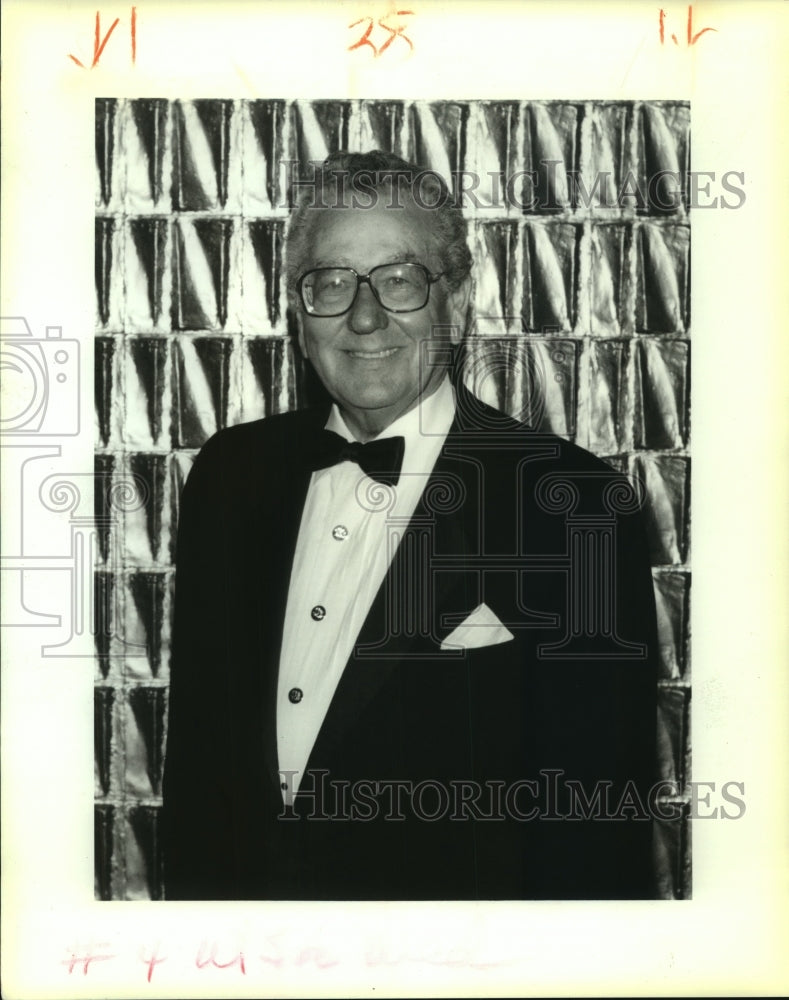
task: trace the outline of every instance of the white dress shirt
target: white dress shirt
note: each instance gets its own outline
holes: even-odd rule
[[[455,401],[452,384],[445,378],[436,391],[385,429],[379,437],[404,436],[405,446],[401,475],[396,487],[385,486],[369,478],[356,463],[348,461],[312,473],[301,521],[289,586],[279,667],[277,698],[277,743],[283,801],[290,803],[298,788],[310,754],[356,640],[395,552],[386,552],[388,517],[411,518],[454,419]],[[350,441],[354,440],[335,404],[325,427]]]

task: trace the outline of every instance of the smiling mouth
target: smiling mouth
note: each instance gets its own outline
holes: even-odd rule
[[[377,351],[356,351],[350,350],[346,352],[350,357],[366,360],[378,360],[390,357],[396,353],[400,348],[395,347],[393,348]]]

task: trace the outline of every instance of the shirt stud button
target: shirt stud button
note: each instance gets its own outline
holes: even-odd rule
[[[289,691],[288,695],[289,701],[293,704],[298,704],[302,700],[303,696],[303,692],[299,687],[294,687]]]
[[[320,605],[315,605],[311,610],[311,615],[312,619],[316,621],[320,621],[324,619],[326,615],[326,609]]]
[[[344,541],[348,536],[349,532],[346,526],[342,525],[336,525],[332,530],[332,535],[333,539],[340,541]]]

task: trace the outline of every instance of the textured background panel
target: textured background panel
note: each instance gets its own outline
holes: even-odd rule
[[[589,296],[590,300],[590,333],[602,336],[615,336],[632,328],[631,316],[633,297],[633,282],[629,266],[632,255],[632,227],[612,224],[593,226],[591,236]]]
[[[689,461],[686,457],[672,454],[641,453],[631,457],[629,464],[630,473],[644,483],[648,499],[645,514],[646,527],[653,565],[677,565],[686,562],[688,549]]]
[[[105,900],[116,898],[113,888],[113,872],[117,873],[118,870],[114,863],[113,853],[114,847],[114,818],[115,810],[112,805],[100,804],[95,806],[94,813],[94,867],[95,873],[94,894],[96,899]]]
[[[242,107],[242,147],[244,180],[242,188],[243,210],[244,215],[257,215],[274,210],[284,203],[285,195],[279,166],[285,158],[284,130],[286,111],[285,101],[255,101],[245,102]]]
[[[168,264],[171,255],[169,243],[172,230],[167,217],[144,216],[129,219],[126,226],[124,250],[126,290],[125,309],[125,328],[127,332],[139,331],[144,332],[169,329],[169,305],[172,289]]]
[[[286,311],[284,235],[295,185],[312,177],[312,165],[337,147],[392,150],[441,173],[463,195],[474,265],[474,310],[464,351],[464,379],[487,400],[522,419],[576,441],[643,481],[658,615],[661,665],[658,770],[677,787],[661,800],[665,818],[656,826],[655,851],[661,896],[685,899],[690,894],[689,759],[689,455],[690,229],[683,175],[689,164],[689,106],[671,102],[472,102],[104,99],[96,101],[95,390],[96,508],[99,549],[96,571],[95,818],[95,892],[98,899],[161,899],[160,784],[166,733],[174,544],[180,494],[197,450],[216,429],[305,405],[310,387]]]
[[[129,214],[142,214],[148,212],[169,212],[171,208],[171,186],[173,145],[168,140],[168,102],[161,99],[141,99],[126,103],[124,110],[127,117],[127,123],[123,133],[127,151],[124,162],[126,167],[126,206]]]
[[[117,338],[96,336],[94,343],[94,398],[95,406],[94,439],[100,447],[106,448],[116,441],[118,436],[116,419],[120,411],[114,404],[114,392],[119,380],[116,355],[118,347]]]
[[[687,225],[644,223],[638,229],[638,244],[639,252],[637,258],[638,304],[636,327],[638,331],[662,333],[682,333],[686,331],[689,307],[689,229]]]
[[[121,219],[110,216],[97,216],[95,223],[95,247],[94,251],[97,327],[107,329],[120,329],[125,295],[125,287],[124,262]]]
[[[403,157],[407,152],[406,143],[406,110],[404,102],[394,101],[369,101],[364,103],[360,116],[360,147],[367,149],[378,148],[393,152]]]
[[[169,650],[169,616],[171,608],[171,573],[160,572],[131,572],[125,575],[125,586],[122,592],[124,603],[124,634],[127,644],[125,650],[125,667],[127,675],[132,679],[146,679],[159,677],[170,667],[167,658]]]
[[[638,124],[635,147],[635,162],[640,190],[648,195],[650,212],[670,214],[687,205],[685,180],[690,166],[689,127],[690,114],[689,107],[684,104],[665,104],[645,103],[640,106],[636,120]]]
[[[535,210],[539,212],[559,212],[574,207],[576,202],[572,177],[577,171],[579,110],[575,105],[534,103],[528,106],[525,111],[524,160],[525,168],[535,174]]]
[[[158,337],[131,337],[126,339],[127,357],[123,359],[127,394],[138,401],[133,412],[129,412],[123,422],[123,437],[125,447],[155,449],[168,447],[168,422],[170,370],[170,353],[166,339]]]
[[[689,746],[687,738],[689,721],[689,693],[686,688],[664,686],[659,693],[658,708],[658,749],[659,777],[675,786],[682,791],[688,778]]]
[[[116,592],[118,580],[112,572],[97,571],[94,575],[94,602],[96,621],[96,665],[95,678],[97,682],[108,679],[113,672],[117,677],[117,660],[113,662],[112,654],[113,650],[112,635],[117,625],[115,611]]]
[[[585,436],[577,442],[599,455],[613,455],[621,453],[628,447],[631,427],[628,416],[631,393],[628,383],[628,360],[632,346],[630,341],[617,339],[596,340],[585,345],[582,376],[584,389],[585,409],[582,422],[585,429]]]
[[[164,899],[163,882],[162,857],[159,834],[159,808],[154,805],[139,804],[128,809],[125,836],[126,860],[125,889],[125,897],[129,899]]]
[[[635,342],[632,356],[635,369],[633,380],[635,397],[634,404],[634,447],[642,449],[682,449],[687,442],[688,426],[688,344],[683,341],[652,338],[645,338]]]
[[[467,169],[470,177],[477,175],[481,180],[472,188],[473,181],[464,182],[464,189],[473,191],[476,204],[486,209],[493,208],[498,200],[491,179],[497,177],[510,178],[522,167],[518,147],[520,107],[515,102],[486,102],[471,109]],[[499,181],[498,188],[503,186]]]
[[[597,209],[611,208],[616,211],[617,197],[634,165],[635,151],[630,137],[636,112],[632,103],[620,104],[599,104],[587,109],[581,126],[587,153],[582,159],[577,186],[580,195]]]
[[[283,271],[283,247],[285,223],[279,220],[249,220],[244,227],[242,283],[243,281],[243,328],[263,333],[268,330],[275,333],[285,313],[285,303],[282,277]]]
[[[567,340],[515,336],[504,338],[471,338],[466,342],[462,368],[465,382],[481,400],[543,431],[550,431],[568,438],[573,436],[575,428],[578,342]]]
[[[116,99],[98,99],[95,106],[95,138],[96,154],[95,201],[96,207],[111,211],[116,210],[120,204],[119,196],[123,197],[116,176],[116,172],[119,161],[116,155],[116,118],[118,102]]]
[[[524,230],[522,322],[524,330],[531,332],[567,332],[572,330],[575,318],[578,235],[578,229],[575,225],[531,223]]]
[[[95,783],[97,795],[106,796],[113,785],[117,783],[117,776],[113,774],[114,761],[112,751],[112,740],[114,729],[115,690],[111,687],[97,686],[94,692],[94,740],[95,762]]]
[[[655,850],[658,874],[658,887],[661,898],[689,899],[691,895],[691,828],[688,802],[673,801],[662,803],[661,811],[664,817],[656,821]]]
[[[471,233],[471,247],[475,263],[475,292],[476,332],[477,336],[493,335],[498,336],[509,333],[520,332],[520,311],[518,305],[517,284],[518,278],[516,270],[518,229],[516,222],[477,222]]]

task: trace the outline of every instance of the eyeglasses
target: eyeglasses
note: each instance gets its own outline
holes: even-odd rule
[[[305,310],[310,315],[323,318],[343,315],[354,305],[361,283],[367,283],[379,304],[385,309],[394,313],[405,313],[420,310],[428,303],[431,287],[444,273],[432,273],[422,264],[405,262],[375,266],[367,275],[361,275],[350,267],[319,268],[308,271],[298,280],[297,285]]]

